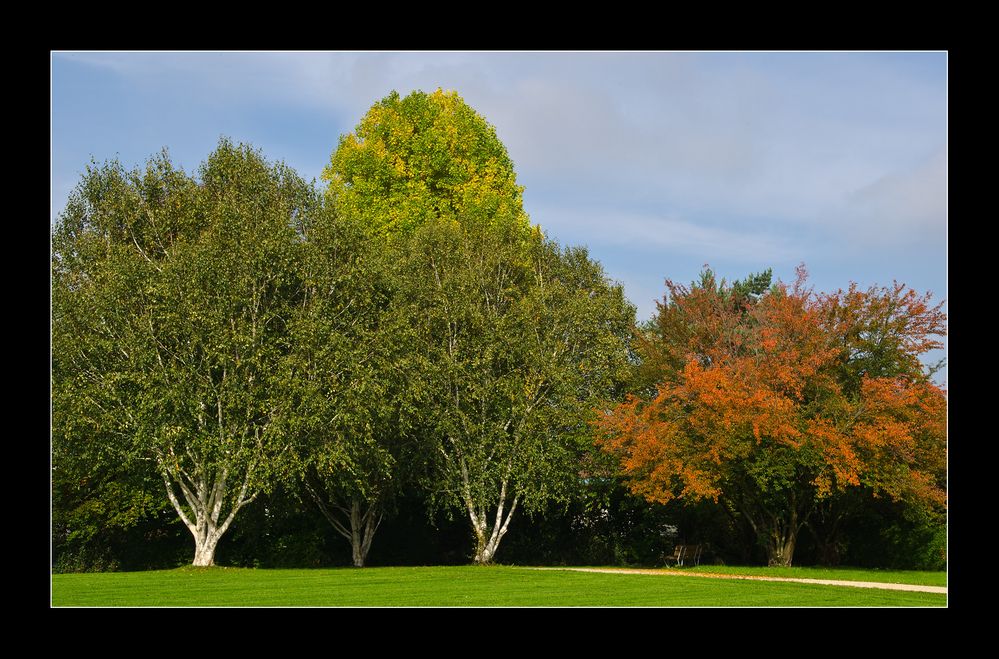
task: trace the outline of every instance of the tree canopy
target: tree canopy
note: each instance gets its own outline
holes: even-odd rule
[[[435,502],[467,512],[476,538],[476,561],[490,562],[518,505],[534,511],[551,498],[563,498],[578,469],[578,445],[592,404],[621,373],[626,357],[625,342],[635,311],[583,250],[562,251],[530,227],[511,160],[493,128],[455,93],[438,90],[431,94],[415,92],[402,99],[395,92],[371,108],[353,133],[342,138],[323,177],[330,182],[327,195],[341,215],[365,227],[391,253],[396,261],[392,315],[415,332],[405,339],[412,354],[422,360],[412,386],[421,390],[423,403],[415,421],[431,446],[424,451],[433,465],[433,476],[425,478]]]
[[[527,232],[530,220],[523,209],[522,188],[517,185],[513,164],[494,127],[464,102],[456,92],[438,90],[429,94],[417,90],[402,99],[395,91],[373,106],[352,133],[342,137],[322,176],[329,184],[327,194],[333,198],[340,212],[348,216],[363,218],[370,231],[382,235],[405,233],[433,218],[446,218],[460,223],[513,224]]]
[[[437,504],[467,513],[476,541],[475,561],[490,563],[518,505],[535,512],[550,500],[566,500],[578,482],[580,453],[589,441],[588,422],[595,402],[608,395],[627,367],[627,338],[634,320],[634,308],[625,300],[621,287],[609,281],[583,249],[561,249],[552,242],[536,239],[527,251],[513,229],[468,231],[444,221],[421,226],[406,249],[400,301],[417,330],[416,353],[424,356],[424,384],[428,389],[424,417],[432,441],[428,455],[436,465],[428,485]]]
[[[268,486],[285,451],[285,444],[273,431],[271,419],[280,402],[273,374],[289,347],[285,322],[303,294],[295,266],[300,245],[294,222],[309,213],[316,200],[309,186],[284,165],[270,165],[253,149],[223,140],[202,166],[197,180],[174,168],[165,152],[141,170],[126,172],[117,162],[89,168],[56,226],[53,241],[53,297],[54,415],[65,422],[54,431],[55,444],[93,441],[92,463],[151,461],[177,514],[195,537],[195,565],[212,565],[216,545],[242,507]]]
[[[396,302],[398,282],[392,254],[380,240],[366,235],[356,221],[339,215],[327,204],[308,228],[308,240],[302,252],[301,270],[306,293],[305,302],[296,310],[289,330],[292,347],[284,366],[285,404],[280,417],[294,441],[297,469],[302,486],[334,528],[351,543],[354,566],[363,566],[378,526],[397,493],[408,483],[421,460],[411,426],[417,422],[420,374],[415,367],[412,321],[399,312]]]
[[[632,397],[599,419],[605,449],[617,455],[633,491],[651,501],[711,499],[722,502],[752,527],[773,565],[790,565],[798,532],[821,501],[848,488],[864,486],[873,493],[939,507],[944,504],[945,396],[916,366],[920,354],[939,345],[945,316],[924,297],[899,287],[816,295],[806,287],[804,270],[792,286],[780,284],[758,297],[741,294],[746,285],[718,283],[709,271],[690,289],[668,282],[670,298],[660,306],[653,326],[638,347],[658,373],[654,393]],[[765,290],[763,278],[750,278],[751,288]],[[871,368],[874,360],[885,368]]]

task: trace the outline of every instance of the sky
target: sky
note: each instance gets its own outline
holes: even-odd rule
[[[804,263],[816,292],[900,282],[947,304],[947,53],[941,52],[61,52],[51,53],[51,218],[54,223],[88,164],[117,158],[125,167],[137,167],[166,147],[173,162],[193,174],[223,136],[258,147],[270,161],[283,161],[317,183],[341,136],[352,131],[370,106],[391,92],[454,90],[493,125],[512,158],[531,221],[563,244],[586,246],[637,307],[639,320],[649,318],[665,291],[664,280],[691,283],[706,265],[730,281],[771,267],[776,278],[793,283],[796,265]]]

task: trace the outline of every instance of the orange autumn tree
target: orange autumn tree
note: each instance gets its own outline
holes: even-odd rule
[[[767,551],[769,565],[790,565],[799,533],[819,504],[850,488],[933,507],[945,505],[946,398],[924,370],[918,356],[939,346],[946,319],[937,306],[901,286],[818,295],[806,287],[806,272],[800,267],[795,284],[770,286],[770,271],[727,285],[708,270],[689,288],[667,281],[669,295],[637,342],[644,392],[603,413],[597,423],[600,446],[617,457],[631,491],[652,501],[713,499],[749,525]]]

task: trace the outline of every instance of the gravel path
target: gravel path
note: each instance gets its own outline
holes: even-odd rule
[[[700,573],[662,569],[597,568],[557,567],[533,567],[524,569],[547,570],[565,570],[585,572],[632,574],[639,574],[665,576],[678,576],[767,581],[787,582],[868,588],[924,592],[943,594],[947,594],[947,587],[923,585],[876,582],[782,577]]]

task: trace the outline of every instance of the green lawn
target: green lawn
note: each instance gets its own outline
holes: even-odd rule
[[[628,606],[946,606],[946,595],[847,587],[674,576],[600,574],[565,571],[539,571],[507,566],[483,567],[457,567],[384,568],[307,570],[263,570],[228,568],[183,568],[166,571],[88,574],[57,574],[52,577],[52,605],[57,606]]]

